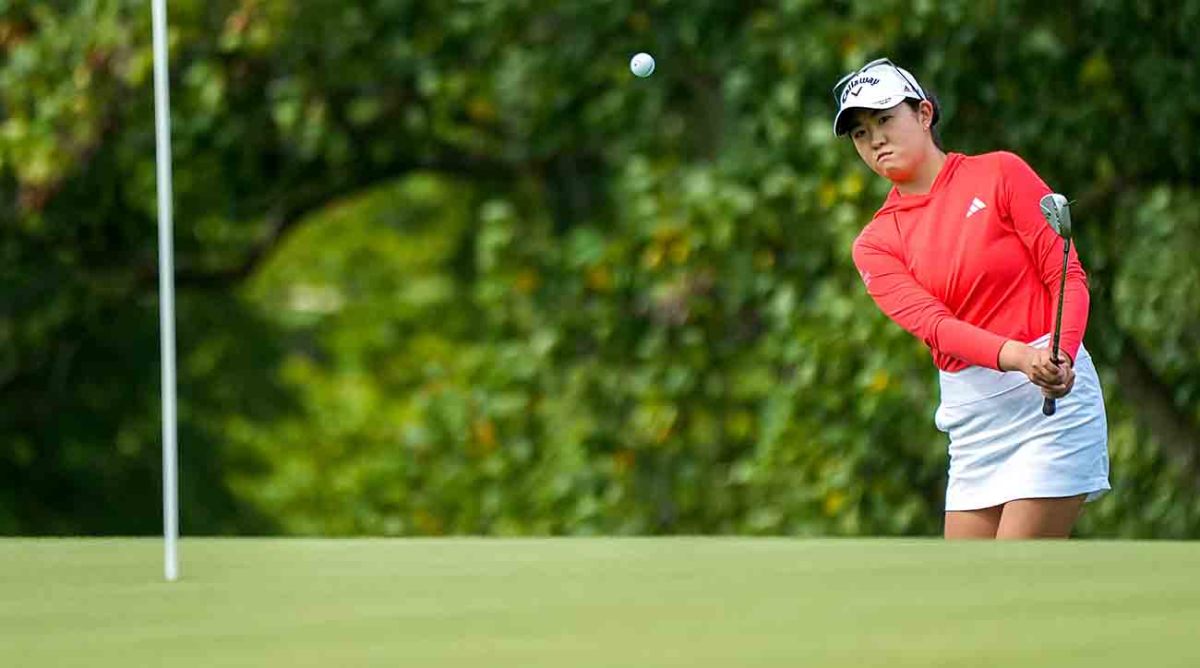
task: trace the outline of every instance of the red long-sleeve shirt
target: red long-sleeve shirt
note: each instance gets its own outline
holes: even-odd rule
[[[1012,153],[997,152],[974,156],[950,153],[927,195],[901,195],[895,187],[853,245],[854,261],[871,297],[888,317],[929,345],[937,368],[953,372],[975,364],[998,370],[1000,349],[1009,338],[1028,343],[1053,330],[1062,268],[1063,241],[1047,224],[1040,211],[1040,198],[1051,191],[1027,163]],[[1069,258],[1060,347],[1074,360],[1085,331],[1089,309],[1087,278],[1073,246]]]

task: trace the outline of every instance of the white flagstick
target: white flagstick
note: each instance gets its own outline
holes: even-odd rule
[[[161,328],[163,475],[164,567],[166,581],[175,581],[178,577],[177,542],[178,538],[177,454],[174,305],[172,185],[166,20],[166,0],[152,0],[152,13],[156,123],[156,148],[159,237],[160,321]]]

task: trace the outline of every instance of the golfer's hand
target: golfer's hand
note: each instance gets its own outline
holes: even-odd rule
[[[1058,364],[1052,361],[1049,349],[1037,348],[1009,339],[1000,351],[999,366],[1003,371],[1019,371],[1025,374],[1031,382],[1041,388],[1045,396],[1057,399],[1069,393],[1073,387],[1075,376],[1071,357],[1060,350]]]
[[[1057,399],[1067,395],[1072,390],[1075,380],[1075,374],[1070,356],[1060,350],[1058,364],[1053,360],[1049,350],[1036,348],[1032,348],[1027,361],[1028,366],[1026,373],[1032,383],[1040,387],[1045,397]]]

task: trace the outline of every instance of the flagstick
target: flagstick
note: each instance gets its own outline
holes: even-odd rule
[[[172,185],[166,20],[166,0],[152,0],[156,126],[156,151],[158,210],[161,351],[163,469],[164,569],[166,581],[175,581],[178,577],[178,557],[177,553],[178,531],[177,455],[174,307]]]

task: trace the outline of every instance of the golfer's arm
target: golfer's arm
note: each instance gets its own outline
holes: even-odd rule
[[[1005,197],[1004,205],[1013,223],[1016,232],[1036,264],[1039,277],[1050,293],[1052,309],[1057,309],[1061,282],[1063,241],[1046,222],[1040,211],[1040,198],[1051,191],[1029,165],[1014,154],[1002,154],[1001,161]],[[1073,244],[1069,254],[1060,340],[1060,348],[1074,360],[1085,333],[1090,305],[1087,278]]]
[[[920,339],[931,348],[963,360],[973,365],[997,369],[1000,361],[1000,352],[1005,342],[1005,338],[959,319],[941,302],[916,281],[903,262],[895,254],[861,236],[854,244],[854,260],[869,294],[884,313],[893,321]]]

